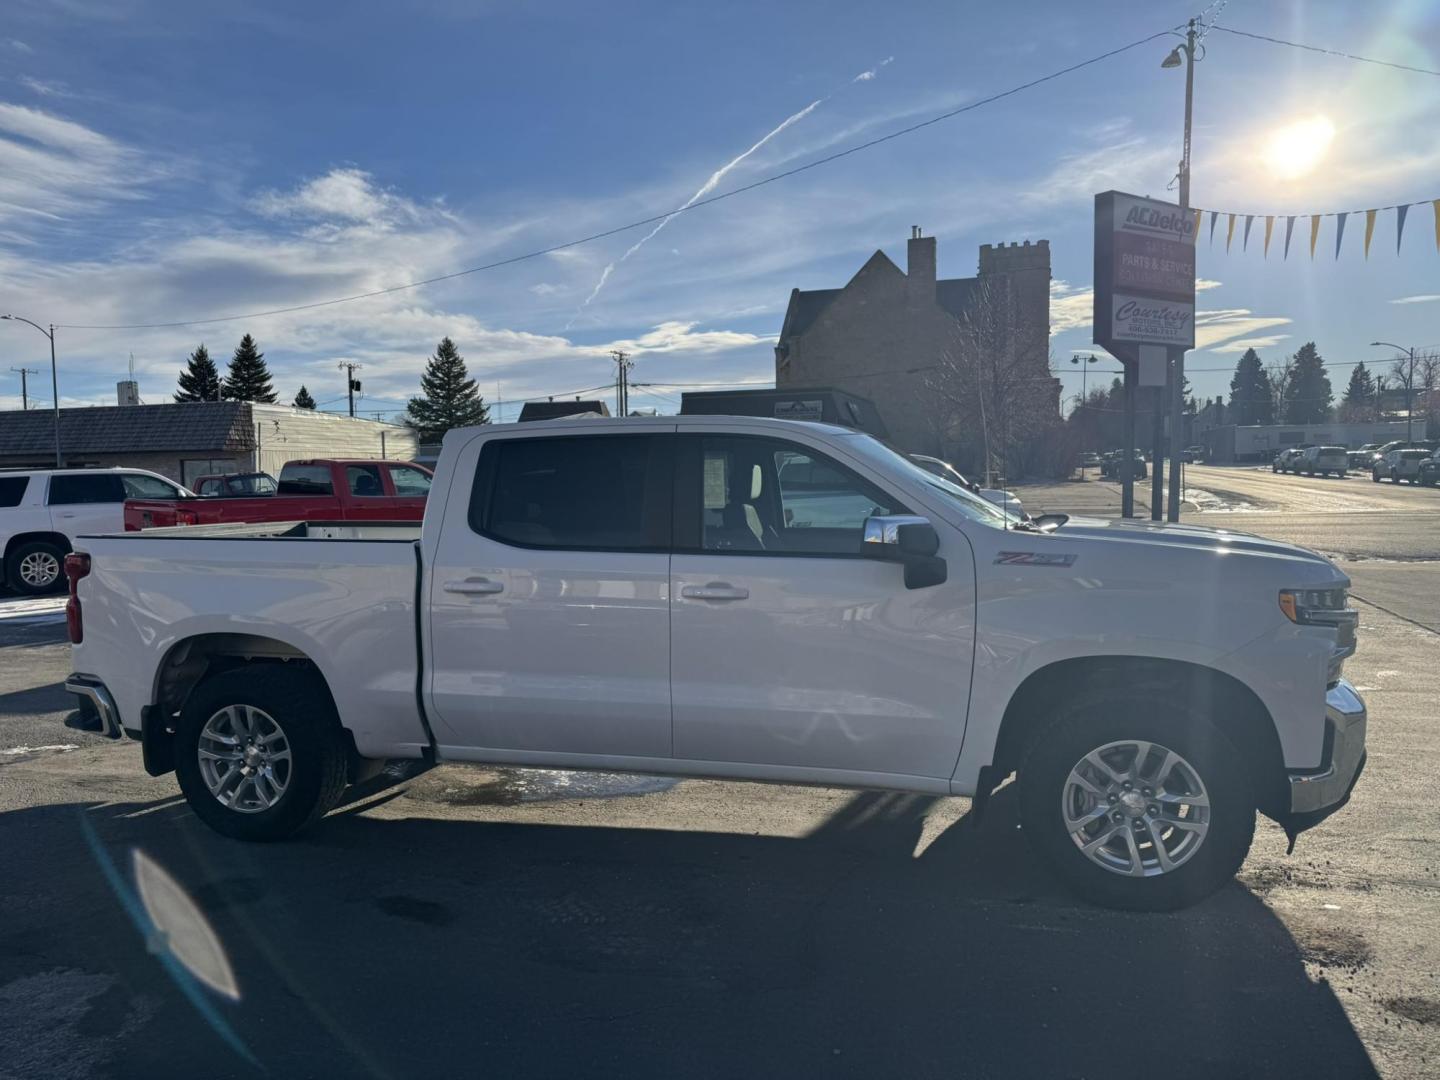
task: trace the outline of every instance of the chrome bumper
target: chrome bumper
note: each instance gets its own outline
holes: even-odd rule
[[[1314,814],[1344,803],[1364,763],[1367,714],[1366,705],[1348,681],[1342,679],[1326,694],[1326,742],[1329,749],[1325,766],[1320,772],[1290,773],[1291,814]]]
[[[89,700],[93,705],[100,721],[102,734],[109,738],[118,739],[122,737],[123,732],[117,707],[112,696],[101,680],[93,676],[75,673],[69,676],[64,683],[64,689],[68,692]]]

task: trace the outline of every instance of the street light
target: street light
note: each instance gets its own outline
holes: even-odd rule
[[[55,342],[55,329],[53,324],[47,329],[29,319],[13,314],[0,314],[0,320],[19,321],[30,325],[49,338],[52,370],[52,392],[54,423],[55,463],[57,468],[63,468],[60,426],[60,410],[58,394],[58,381],[56,367]]]
[[[1408,348],[1388,342],[1374,341],[1369,344],[1373,347],[1387,347],[1408,355],[1409,360],[1408,375],[1406,382],[1407,442],[1413,441],[1413,384],[1415,357],[1415,351],[1414,347]]]
[[[1203,56],[1204,48],[1198,41],[1197,20],[1193,18],[1189,21],[1184,43],[1176,45],[1161,63],[1163,69],[1175,69],[1184,64],[1186,71],[1183,144],[1178,176],[1180,206],[1185,210],[1190,208],[1191,157],[1194,68],[1196,60]],[[1178,465],[1182,441],[1181,422],[1183,395],[1184,351],[1176,350],[1173,367],[1170,406],[1170,465],[1167,522],[1178,522],[1181,493],[1181,477]]]
[[[1088,354],[1083,357],[1079,353],[1071,356],[1071,364],[1079,365],[1082,373],[1082,393],[1080,399],[1080,406],[1084,408],[1088,399],[1086,387],[1089,365],[1098,362],[1098,358],[1093,354]],[[1080,468],[1082,481],[1086,478],[1084,459],[1082,455]],[[1082,365],[1082,358],[1085,362]]]

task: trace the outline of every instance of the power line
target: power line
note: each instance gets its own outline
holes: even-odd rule
[[[401,292],[531,260],[629,231],[749,192],[867,150],[1070,74],[1169,35],[1176,28],[1169,28],[948,111],[795,167],[671,210],[579,238],[481,265],[381,289],[320,301],[254,312],[212,318],[129,324],[55,324],[59,329],[122,330],[154,329],[209,325],[311,310]]]
[[[1211,29],[1230,34],[1326,55],[1432,76],[1440,76],[1440,70],[1429,69],[1361,56],[1341,51],[1299,43],[1279,38],[1212,24]]]

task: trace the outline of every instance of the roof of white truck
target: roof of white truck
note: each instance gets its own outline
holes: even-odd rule
[[[801,428],[829,434],[859,434],[856,429],[820,422],[740,415],[734,416],[705,414],[631,417],[602,417],[592,413],[568,418],[520,423],[492,424],[453,430],[445,436],[504,431],[569,430],[579,431],[612,430],[619,428],[650,429],[677,427],[713,427],[719,423],[768,429],[780,433]]]

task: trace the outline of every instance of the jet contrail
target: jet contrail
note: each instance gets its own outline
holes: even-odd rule
[[[564,327],[566,332],[598,296],[617,267],[626,261],[669,224],[673,218],[715,190],[724,177],[780,133],[804,118],[832,97],[833,93],[815,101],[788,117],[749,148],[716,171],[680,208],[664,217],[650,232],[626,250],[622,256],[606,265],[592,290]],[[878,71],[894,61],[891,55],[875,67],[861,73],[852,79],[851,83],[874,80]]]

